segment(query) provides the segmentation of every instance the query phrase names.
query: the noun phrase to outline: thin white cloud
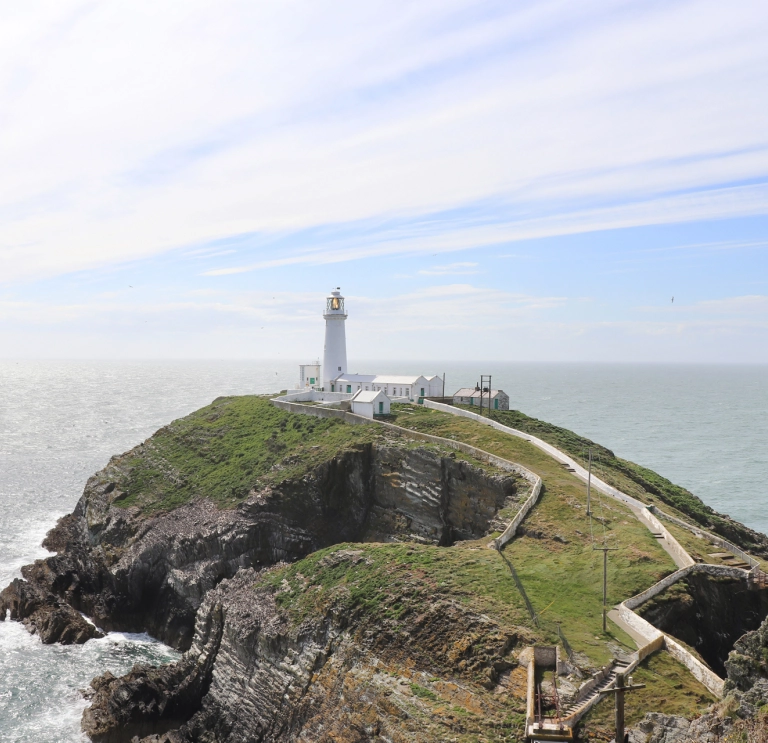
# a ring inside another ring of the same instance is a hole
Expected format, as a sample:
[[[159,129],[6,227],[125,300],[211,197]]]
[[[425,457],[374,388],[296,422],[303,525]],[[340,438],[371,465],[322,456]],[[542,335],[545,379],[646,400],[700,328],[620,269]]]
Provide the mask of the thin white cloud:
[[[419,289],[390,297],[346,296],[350,313],[347,328],[349,358],[448,359],[635,361],[768,361],[768,318],[766,297],[736,297],[721,301],[708,312],[648,319],[633,317],[611,321],[585,319],[578,306],[585,303],[554,296],[535,296],[460,283]],[[322,293],[260,291],[197,297],[172,297],[167,301],[134,301],[131,305],[96,296],[91,302],[75,303],[0,301],[0,345],[5,355],[50,356],[52,348],[58,356],[88,356],[95,346],[107,350],[110,356],[221,358],[313,358],[323,352]]]
[[[562,213],[549,216],[506,223],[462,228],[451,225],[450,229],[438,234],[426,235],[418,227],[419,235],[411,236],[404,227],[398,234],[358,238],[354,245],[349,238],[340,243],[330,240],[313,248],[247,265],[213,269],[203,272],[207,276],[222,276],[290,265],[325,265],[387,255],[447,253],[532,239],[655,224],[667,224],[704,218],[712,219],[768,213],[768,184],[726,188],[666,197],[612,207]]]
[[[480,273],[477,269],[478,264],[474,262],[457,262],[440,266],[434,266],[428,269],[420,270],[418,273],[422,275],[434,276],[457,275],[470,275]]]
[[[701,312],[723,314],[746,314],[758,318],[768,318],[768,296],[764,295],[749,295],[734,297],[702,301],[697,303],[690,308],[692,311]]]
[[[675,302],[668,301],[663,307],[655,306],[645,306],[638,309],[646,312],[663,313],[681,318],[678,322],[689,322],[685,318],[696,316],[721,316],[724,322],[731,323],[734,315],[745,315],[743,319],[748,323],[753,320],[758,323],[764,323],[768,316],[768,295],[744,295],[699,301],[687,304],[679,301],[678,297]]]
[[[767,213],[768,202],[761,186],[726,189],[721,184],[759,181],[768,177],[768,98],[768,5],[750,1],[734,6],[713,1],[484,3],[473,0],[290,2],[266,4],[240,0],[95,4],[74,0],[43,0],[0,11],[0,219],[0,280],[34,278],[153,255],[164,251],[251,232],[278,234],[317,226],[456,209],[488,199],[515,205],[526,218],[485,230],[465,224],[432,237],[432,253],[534,237],[625,226]],[[369,245],[371,255],[396,252],[396,245]],[[694,188],[696,195],[663,197]],[[288,256],[290,262],[311,262],[306,256]],[[262,263],[282,266],[280,255]]]

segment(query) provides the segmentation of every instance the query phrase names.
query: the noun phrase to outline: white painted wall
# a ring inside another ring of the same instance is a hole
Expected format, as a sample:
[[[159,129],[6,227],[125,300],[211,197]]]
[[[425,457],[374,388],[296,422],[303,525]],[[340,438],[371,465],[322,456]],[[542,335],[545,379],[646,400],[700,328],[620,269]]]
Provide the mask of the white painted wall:
[[[321,366],[318,364],[306,364],[300,366],[299,382],[298,389],[320,387],[322,386],[321,371]]]
[[[335,309],[330,308],[331,299],[339,299],[343,301],[339,291],[333,290],[327,300],[327,305],[323,316],[326,322],[324,352],[322,373],[324,390],[330,391],[332,379],[339,375],[347,372],[347,359],[345,330],[346,312],[343,308]]]
[[[361,402],[353,400],[351,404],[352,412],[354,414],[366,417],[366,418],[373,419],[374,404],[371,402]]]

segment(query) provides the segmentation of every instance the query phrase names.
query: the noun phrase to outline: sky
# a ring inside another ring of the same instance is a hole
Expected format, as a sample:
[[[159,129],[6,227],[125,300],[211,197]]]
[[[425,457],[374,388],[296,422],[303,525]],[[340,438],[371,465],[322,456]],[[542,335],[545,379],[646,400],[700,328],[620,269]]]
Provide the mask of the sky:
[[[348,307],[347,333],[349,358],[462,359],[541,361],[768,363],[768,5],[763,1],[424,0],[132,1],[29,0],[0,6],[0,358],[287,358],[309,360],[322,356],[324,296],[340,285]]]

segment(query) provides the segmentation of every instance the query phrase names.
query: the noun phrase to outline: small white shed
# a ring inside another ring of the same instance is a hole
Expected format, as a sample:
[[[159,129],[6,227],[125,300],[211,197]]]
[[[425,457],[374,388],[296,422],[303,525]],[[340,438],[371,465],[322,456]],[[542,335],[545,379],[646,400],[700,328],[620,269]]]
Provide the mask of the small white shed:
[[[352,397],[351,404],[352,413],[364,416],[372,419],[376,415],[386,415],[390,413],[390,398],[381,390],[374,391],[360,390]]]
[[[471,388],[462,388],[453,394],[453,405],[464,405],[481,406],[485,408],[489,408],[489,392],[486,387],[481,393],[479,386],[473,389]],[[492,390],[490,392],[490,407],[496,410],[509,410],[509,396],[502,390]]]

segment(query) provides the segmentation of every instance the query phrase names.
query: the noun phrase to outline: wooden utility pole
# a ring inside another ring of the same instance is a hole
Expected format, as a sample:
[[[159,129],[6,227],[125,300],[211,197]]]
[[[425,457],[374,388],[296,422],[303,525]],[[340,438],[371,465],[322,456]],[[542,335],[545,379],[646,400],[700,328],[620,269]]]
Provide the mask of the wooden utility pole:
[[[610,551],[617,551],[619,548],[611,548],[605,546],[601,547],[593,547],[594,550],[599,551],[603,551],[604,558],[603,563],[604,570],[603,579],[603,601],[602,624],[603,632],[607,633],[607,553]]]
[[[600,691],[600,695],[607,694],[615,694],[615,718],[616,734],[615,739],[616,743],[623,743],[625,734],[625,717],[624,696],[626,692],[641,688],[645,688],[646,684],[633,684],[631,675],[628,680],[630,682],[625,686],[625,675],[617,672],[614,687]]]
[[[591,516],[591,480],[592,458],[592,450],[590,446],[589,451],[588,480],[587,483],[587,516]]]

